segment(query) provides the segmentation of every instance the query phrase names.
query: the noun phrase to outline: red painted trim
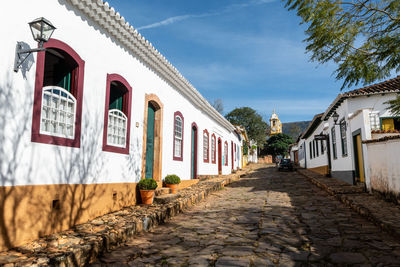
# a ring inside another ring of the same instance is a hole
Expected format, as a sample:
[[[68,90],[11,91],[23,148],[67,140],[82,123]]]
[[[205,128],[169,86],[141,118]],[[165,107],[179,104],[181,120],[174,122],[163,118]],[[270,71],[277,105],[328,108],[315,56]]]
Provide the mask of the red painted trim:
[[[80,147],[81,128],[83,93],[84,69],[85,62],[81,58],[70,46],[63,42],[55,39],[50,39],[49,41],[44,43],[44,48],[55,48],[63,51],[73,59],[78,66],[73,73],[73,82],[72,91],[77,101],[76,108],[75,128],[74,139],[70,139],[42,134],[40,134],[40,120],[41,112],[42,92],[44,75],[45,59],[45,51],[38,52],[37,56],[36,73],[32,120],[32,124],[31,141],[40,143],[64,146],[73,147]]]
[[[214,164],[216,163],[216,148],[217,142],[215,134],[213,133],[211,137],[211,140],[213,140],[214,137],[214,160],[211,160],[213,165]],[[212,154],[212,150],[211,148],[211,152]],[[212,141],[211,143],[212,146]]]
[[[183,161],[183,153],[184,135],[184,118],[181,112],[180,111],[179,111],[174,112],[173,122],[174,120],[173,126],[174,124],[173,131],[173,160],[179,161]],[[176,157],[174,153],[175,151],[175,120],[176,116],[179,116],[182,120],[182,140],[181,153],[181,157]]]
[[[125,154],[129,154],[130,134],[131,109],[132,88],[125,78],[118,74],[107,74],[106,87],[106,93],[104,115],[103,139],[103,148],[102,146],[103,151],[118,153]],[[125,87],[126,91],[124,95],[123,100],[125,105],[123,112],[127,117],[127,131],[126,144],[125,148],[118,147],[107,144],[108,115],[109,109],[109,103],[111,83],[113,81],[117,81],[121,83]]]
[[[228,142],[226,140],[224,143],[224,155],[225,153],[225,144],[227,149],[226,151],[226,155],[225,166],[228,166],[229,157],[228,159],[229,152],[228,150],[229,150]]]
[[[231,164],[232,164],[231,168],[233,171],[234,167],[234,159],[233,154],[234,152],[233,141],[231,141]]]
[[[208,163],[210,162],[209,157],[210,154],[209,151],[210,144],[209,143],[210,140],[208,131],[206,130],[208,129],[204,129],[203,132],[203,161],[204,163]],[[207,135],[207,157],[208,158],[204,159],[204,133],[208,134]]]
[[[198,149],[198,145],[197,147],[198,141],[197,143],[198,137],[198,128],[196,123],[194,121],[191,125],[191,131],[192,131],[194,127],[196,130],[195,135],[193,140],[192,138],[192,143],[194,147],[194,160],[193,159],[191,155],[191,169],[193,167],[193,175],[193,179],[197,179],[197,173]],[[192,165],[192,161],[194,161],[194,162],[194,166],[193,166]],[[191,154],[192,156],[192,153]]]

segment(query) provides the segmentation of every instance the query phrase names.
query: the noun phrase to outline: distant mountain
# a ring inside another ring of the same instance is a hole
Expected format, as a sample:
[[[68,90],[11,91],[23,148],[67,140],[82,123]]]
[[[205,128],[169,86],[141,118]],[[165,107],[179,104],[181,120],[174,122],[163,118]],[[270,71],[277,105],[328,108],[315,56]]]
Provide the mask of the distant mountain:
[[[282,123],[282,132],[292,137],[294,141],[296,141],[299,135],[307,128],[311,121],[301,121],[297,122],[294,122]]]

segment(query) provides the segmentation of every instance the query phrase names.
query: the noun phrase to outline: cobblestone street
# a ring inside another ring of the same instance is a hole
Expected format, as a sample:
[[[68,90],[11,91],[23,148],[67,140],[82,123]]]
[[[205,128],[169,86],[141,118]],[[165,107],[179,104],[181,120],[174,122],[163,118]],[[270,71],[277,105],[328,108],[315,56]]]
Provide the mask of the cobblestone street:
[[[259,169],[251,174],[215,193],[199,204],[172,219],[168,223],[158,226],[151,232],[144,233],[129,242],[124,246],[105,255],[93,266],[244,266],[322,266],[348,265],[365,266],[400,266],[400,242],[348,208],[328,194],[310,183],[306,178],[294,172],[279,172],[273,167]]]

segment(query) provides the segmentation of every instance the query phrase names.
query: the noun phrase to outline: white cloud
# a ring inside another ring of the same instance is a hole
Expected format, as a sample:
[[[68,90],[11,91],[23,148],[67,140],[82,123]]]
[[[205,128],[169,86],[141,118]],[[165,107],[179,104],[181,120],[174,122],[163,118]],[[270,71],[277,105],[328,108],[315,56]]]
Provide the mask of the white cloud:
[[[276,0],[254,0],[247,3],[238,4],[234,4],[227,6],[220,10],[207,12],[200,14],[188,14],[176,16],[171,17],[158,22],[153,23],[148,25],[141,26],[136,29],[140,30],[149,29],[167,25],[192,18],[200,18],[204,17],[215,16],[230,12],[234,10],[245,8],[250,6],[254,6],[273,2]]]

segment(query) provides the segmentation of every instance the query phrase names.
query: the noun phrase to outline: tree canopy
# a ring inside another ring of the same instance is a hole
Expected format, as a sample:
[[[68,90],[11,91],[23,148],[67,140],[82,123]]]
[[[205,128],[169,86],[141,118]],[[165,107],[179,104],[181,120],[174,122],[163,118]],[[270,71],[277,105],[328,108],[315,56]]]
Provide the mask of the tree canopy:
[[[330,0],[283,0],[289,10],[296,10],[298,16],[302,17],[302,23],[308,24],[306,43],[307,43],[306,51],[311,53],[311,60],[323,63],[333,60],[338,66],[335,72],[337,81],[343,79],[343,84],[341,89],[361,83],[365,85],[390,77],[394,71],[400,71],[400,0],[358,0],[352,1]],[[399,104],[394,103],[397,109]],[[400,96],[397,101],[400,102]]]
[[[275,156],[280,155],[284,156],[288,153],[289,145],[294,143],[293,139],[289,136],[289,135],[280,133],[278,134],[272,135],[267,141],[267,142],[264,149],[266,153],[275,157]]]
[[[240,107],[242,108],[237,108],[228,113],[225,117],[229,121],[233,124],[242,126],[246,129],[249,139],[256,141],[258,147],[263,148],[266,141],[267,135],[267,123],[263,121],[262,117],[256,111],[249,107]]]

